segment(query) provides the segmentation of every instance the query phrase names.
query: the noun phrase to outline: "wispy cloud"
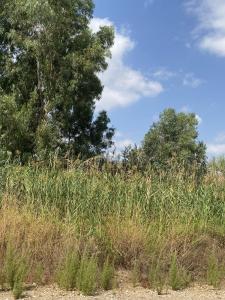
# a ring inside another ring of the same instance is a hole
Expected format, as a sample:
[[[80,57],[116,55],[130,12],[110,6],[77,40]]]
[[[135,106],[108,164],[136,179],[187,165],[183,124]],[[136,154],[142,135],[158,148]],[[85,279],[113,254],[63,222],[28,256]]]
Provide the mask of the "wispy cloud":
[[[140,71],[132,68],[125,63],[124,59],[127,53],[135,48],[135,42],[132,40],[127,32],[121,32],[115,29],[115,40],[114,45],[111,50],[112,54],[111,61],[110,59],[108,69],[104,73],[99,75],[100,78],[104,86],[104,90],[102,95],[102,99],[97,103],[97,110],[107,109],[108,110],[118,107],[125,107],[139,100],[144,97],[155,97],[164,91],[161,83],[146,76]],[[115,25],[110,20],[95,18],[92,21],[90,26],[93,31],[97,31],[102,26],[110,26]]]
[[[167,69],[168,68],[161,67],[154,71],[153,76],[156,79],[164,81],[168,80],[176,76],[177,74],[174,72]]]
[[[174,84],[179,84],[180,86],[180,83],[185,87],[193,88],[197,88],[203,84],[206,81],[198,77],[192,72],[187,73],[183,70],[173,71],[165,67],[161,67],[153,71],[152,74],[152,76],[153,78],[162,82],[169,81],[173,81]]]
[[[133,140],[127,137],[124,133],[120,131],[116,131],[115,134],[114,148],[113,146],[114,150],[115,148],[116,153],[119,153],[127,147],[129,146],[133,146],[134,144]]]
[[[204,80],[196,77],[193,73],[188,73],[186,74],[185,75],[183,81],[183,85],[187,87],[196,88],[197,88],[204,83]]]
[[[220,132],[215,138],[213,142],[208,144],[207,147],[207,151],[210,156],[215,155],[213,156],[225,155],[225,132]]]
[[[187,11],[193,14],[197,17],[198,24],[194,31],[195,38],[197,39],[200,48],[218,56],[225,57],[225,0],[188,0],[186,4]]]
[[[208,144],[207,147],[207,151],[209,155],[217,156],[224,155],[225,155],[225,144]]]

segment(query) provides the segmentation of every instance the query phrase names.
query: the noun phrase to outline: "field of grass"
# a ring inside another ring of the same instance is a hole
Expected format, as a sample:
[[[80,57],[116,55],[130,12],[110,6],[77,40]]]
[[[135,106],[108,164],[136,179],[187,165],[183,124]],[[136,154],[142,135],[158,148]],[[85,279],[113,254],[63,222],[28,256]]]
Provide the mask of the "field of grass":
[[[25,284],[36,282],[40,284],[57,283],[60,287],[69,290],[77,289],[88,295],[102,289],[111,289],[117,285],[116,271],[123,269],[130,271],[130,277],[134,285],[140,284],[145,287],[155,289],[160,293],[165,287],[169,286],[176,290],[184,288],[196,281],[210,284],[218,288],[225,276],[225,183],[222,177],[208,175],[201,183],[196,184],[194,176],[184,177],[182,172],[171,171],[166,174],[156,174],[152,170],[144,175],[137,172],[111,172],[106,168],[100,171],[94,164],[85,169],[78,162],[63,169],[54,164],[50,167],[35,165],[26,166],[8,165],[0,167],[0,284],[3,289],[10,288],[17,299],[21,294]]]

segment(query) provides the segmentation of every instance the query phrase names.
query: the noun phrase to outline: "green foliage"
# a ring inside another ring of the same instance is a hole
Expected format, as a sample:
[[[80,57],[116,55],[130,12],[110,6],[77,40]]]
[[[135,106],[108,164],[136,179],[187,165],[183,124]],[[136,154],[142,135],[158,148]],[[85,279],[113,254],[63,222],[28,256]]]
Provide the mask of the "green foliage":
[[[214,288],[218,288],[221,282],[222,278],[222,272],[220,267],[218,261],[217,257],[215,255],[211,255],[208,260],[207,277],[207,282],[208,284],[213,286]]]
[[[131,146],[127,146],[122,153],[122,161],[123,169],[126,170],[132,170],[147,171],[145,170],[149,167],[146,163],[146,159],[142,148],[138,148],[137,146],[133,147]]]
[[[124,172],[115,175],[110,172],[97,171],[94,164],[92,170],[85,172],[82,168],[82,163],[77,162],[76,164],[72,164],[67,171],[58,169],[38,167],[38,165],[30,166],[9,166],[4,169],[1,185],[5,193],[20,201],[26,206],[33,207],[36,211],[40,213],[44,210],[54,211],[63,219],[69,216],[72,219],[80,218],[98,221],[105,216],[114,214],[123,214],[132,215],[133,209],[137,207],[146,221],[150,218],[168,221],[178,218],[182,218],[183,222],[189,222],[190,217],[194,219],[198,224],[201,219],[204,224],[209,222],[221,224],[224,224],[225,199],[225,185],[218,186],[216,182],[209,183],[201,182],[197,188],[193,177],[184,178],[181,169],[181,173],[168,172],[166,177],[153,171],[145,177],[137,172],[128,178]]]
[[[223,156],[214,158],[209,162],[208,167],[212,175],[218,175],[222,177],[223,176],[225,176],[225,157]]]
[[[190,277],[184,269],[180,268],[177,262],[177,255],[174,254],[172,258],[171,264],[169,272],[169,283],[172,289],[176,291],[184,288],[187,287],[190,281]]]
[[[16,250],[12,247],[11,243],[9,243],[7,249],[4,268],[5,278],[6,281],[9,285],[13,292],[14,298],[16,299],[20,298],[23,292],[23,289],[24,281],[28,271],[28,267],[26,261],[24,257],[20,257],[16,252]]]
[[[14,299],[20,299],[23,293],[23,282],[19,280],[17,280],[14,285],[13,289],[13,293]]]
[[[151,268],[149,274],[149,283],[150,287],[156,290],[158,295],[162,295],[164,290],[166,281],[165,278],[165,274],[160,270],[160,266],[158,265],[157,265],[153,267],[155,268]]]
[[[94,4],[92,0],[70,0],[66,1],[36,0],[1,0],[0,25],[0,140],[1,148],[11,153],[13,158],[18,156],[25,160],[32,155],[44,156],[48,153],[58,150],[62,156],[69,152],[72,155],[80,155],[87,157],[101,153],[110,145],[114,130],[109,127],[109,119],[105,111],[94,118],[95,101],[100,98],[103,88],[97,74],[104,71],[107,67],[106,59],[111,55],[109,50],[113,43],[114,30],[110,27],[103,27],[96,33],[91,31],[89,26],[93,13]]]
[[[57,274],[57,282],[60,287],[65,289],[68,290],[72,290],[76,288],[78,271],[80,266],[80,262],[79,257],[77,253],[72,252],[68,254],[63,262],[63,264],[61,265]]]
[[[85,254],[84,254],[81,260],[77,278],[77,288],[85,295],[94,295],[95,292],[97,287],[98,277],[98,270],[97,261],[95,257],[89,257]]]
[[[159,121],[153,124],[149,131],[145,136],[143,143],[143,151],[147,163],[157,169],[166,169],[171,166],[177,164],[177,167],[184,166],[184,168],[195,166],[200,172],[204,172],[204,169],[206,161],[206,146],[201,142],[197,141],[198,134],[197,127],[198,122],[195,114],[177,113],[172,109],[166,109],[160,116]]]
[[[62,264],[61,264],[57,273],[56,279],[59,286],[64,289],[69,290],[73,290],[77,288],[86,295],[93,295],[98,285],[100,279],[100,286],[105,290],[109,290],[113,287],[114,279],[114,275],[115,271],[113,266],[109,262],[107,258],[100,273],[100,278],[98,277],[99,270],[97,264],[97,259],[93,257],[88,257],[85,253],[80,260],[78,253],[70,252],[66,257]]]
[[[104,264],[101,273],[101,287],[105,290],[109,290],[113,288],[114,281],[114,277],[115,273],[114,266],[113,266],[110,264],[108,259],[107,259]]]

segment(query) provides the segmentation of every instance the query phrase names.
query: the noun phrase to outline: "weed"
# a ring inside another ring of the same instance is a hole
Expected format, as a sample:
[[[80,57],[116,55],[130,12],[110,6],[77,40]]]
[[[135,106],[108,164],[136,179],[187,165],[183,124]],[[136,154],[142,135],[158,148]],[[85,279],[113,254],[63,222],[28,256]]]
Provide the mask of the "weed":
[[[184,269],[180,268],[179,267],[177,261],[177,256],[175,253],[172,257],[171,266],[170,265],[169,276],[169,283],[172,289],[176,291],[184,288],[187,287],[190,281],[190,277]]]
[[[97,287],[98,275],[98,270],[97,261],[95,257],[88,257],[85,253],[81,259],[80,266],[80,267],[78,271],[77,282],[77,288],[85,295],[93,295],[95,292]]]
[[[156,290],[158,294],[159,295],[163,295],[163,292],[165,288],[166,284],[166,279],[165,274],[161,269],[161,261],[159,260],[157,260],[157,263],[152,265],[150,269],[149,276],[149,283],[150,287]]]
[[[107,259],[104,264],[101,273],[101,286],[104,290],[108,290],[112,289],[114,284],[114,280],[115,270],[113,265],[109,263],[109,259]]]
[[[24,291],[23,286],[23,282],[21,281],[16,281],[14,285],[13,290],[12,290],[14,298],[17,299],[21,298],[22,294],[23,294],[23,289]]]
[[[79,257],[77,253],[71,252],[70,252],[66,257],[59,269],[57,275],[57,282],[61,288],[63,288],[67,290],[72,290],[76,288],[77,278],[78,272],[80,265]]]
[[[5,264],[4,268],[5,276],[6,280],[13,292],[14,298],[16,299],[20,298],[23,292],[23,289],[24,281],[28,271],[28,266],[24,257],[19,256],[16,252],[16,250],[12,247],[11,242],[8,245],[6,253]]]
[[[218,288],[220,284],[222,278],[221,273],[222,273],[220,268],[219,265],[218,261],[215,255],[211,255],[208,260],[207,277],[207,282],[208,284],[213,286],[214,288]]]

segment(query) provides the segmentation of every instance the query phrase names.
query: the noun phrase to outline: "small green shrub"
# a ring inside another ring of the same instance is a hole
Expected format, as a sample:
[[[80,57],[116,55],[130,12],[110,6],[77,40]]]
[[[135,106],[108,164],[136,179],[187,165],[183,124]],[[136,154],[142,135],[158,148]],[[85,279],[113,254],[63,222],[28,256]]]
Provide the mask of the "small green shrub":
[[[8,244],[6,255],[4,268],[5,278],[6,280],[13,292],[14,298],[16,299],[20,298],[23,292],[23,287],[24,281],[28,271],[28,266],[24,257],[20,257],[12,246],[11,244]]]
[[[60,287],[65,289],[68,290],[72,290],[76,288],[76,285],[78,272],[80,265],[80,261],[77,253],[72,252],[68,254],[60,267],[57,274],[57,282]]]
[[[78,272],[77,281],[77,288],[85,295],[93,295],[95,292],[97,287],[98,277],[98,270],[97,261],[95,257],[89,257],[85,254],[82,258],[80,263],[80,267]]]
[[[104,264],[103,267],[101,274],[101,287],[105,290],[109,290],[113,288],[114,283],[114,279],[115,271],[114,266],[110,264],[108,259],[107,259]]]
[[[149,283],[150,287],[156,290],[158,294],[159,295],[163,295],[163,291],[166,285],[166,277],[163,271],[162,269],[161,271],[160,261],[156,262],[158,263],[152,265],[149,272]]]
[[[17,299],[21,298],[21,297],[23,293],[23,282],[19,281],[16,281],[15,283],[12,292],[13,290],[13,295],[15,299]]]
[[[218,261],[215,255],[211,255],[209,258],[208,262],[207,275],[207,282],[208,284],[213,286],[214,288],[218,288],[220,284],[222,277],[222,273],[220,268],[219,265]]]
[[[189,285],[191,277],[190,279],[190,277],[184,269],[180,268],[179,267],[177,261],[177,257],[175,253],[172,258],[171,264],[169,272],[169,283],[172,289],[176,291],[179,290],[186,288]]]

